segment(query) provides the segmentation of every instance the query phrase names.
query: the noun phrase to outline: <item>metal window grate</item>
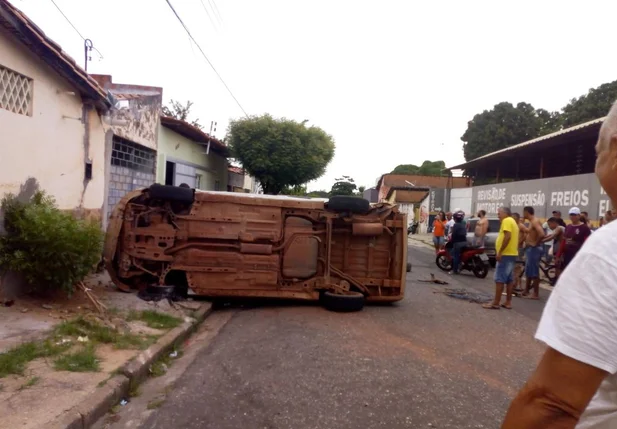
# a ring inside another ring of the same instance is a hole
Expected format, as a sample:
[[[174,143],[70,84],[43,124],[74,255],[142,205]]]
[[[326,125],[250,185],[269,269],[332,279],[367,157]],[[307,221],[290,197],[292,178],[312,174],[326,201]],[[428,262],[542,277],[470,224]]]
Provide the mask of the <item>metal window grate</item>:
[[[19,114],[31,116],[31,109],[33,94],[33,81],[29,78],[0,65],[0,108]]]
[[[156,152],[126,140],[114,137],[113,142],[113,147],[111,160],[111,164],[116,166],[125,167],[137,171],[154,174],[155,172],[155,160]]]

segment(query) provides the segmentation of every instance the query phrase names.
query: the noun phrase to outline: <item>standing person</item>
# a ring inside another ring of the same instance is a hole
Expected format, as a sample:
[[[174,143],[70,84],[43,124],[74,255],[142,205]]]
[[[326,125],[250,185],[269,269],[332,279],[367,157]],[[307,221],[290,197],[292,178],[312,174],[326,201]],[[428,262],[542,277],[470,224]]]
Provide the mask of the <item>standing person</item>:
[[[474,234],[475,242],[474,244],[480,247],[484,247],[484,242],[486,234],[488,231],[488,227],[489,225],[488,220],[486,217],[486,210],[480,210],[476,215],[480,218],[476,224]]]
[[[433,225],[433,241],[436,253],[438,253],[443,247],[445,243],[445,233],[446,225],[445,212],[440,211],[434,220]]]
[[[562,218],[561,211],[557,210],[555,210],[552,212],[552,216],[557,219],[557,223],[561,226],[565,228],[566,226],[565,222],[564,221]]]
[[[617,262],[613,254],[617,248],[617,222],[611,222],[590,237],[560,278],[546,305],[535,338],[545,343],[548,347],[536,369],[512,403],[501,429],[573,428],[582,429],[608,429],[617,428],[617,305]],[[596,147],[597,157],[595,170],[600,183],[613,203],[617,203],[617,105],[613,105],[600,130]]]
[[[517,260],[524,261],[524,243],[526,235],[528,230],[522,221],[519,213],[513,213],[512,216],[518,227],[517,255]],[[523,267],[521,264],[515,264],[514,271],[514,290],[518,293],[524,292],[521,286],[521,278]]]
[[[581,222],[588,226],[589,226],[589,217],[588,212],[584,211],[581,211],[581,213],[580,218]]]
[[[557,219],[552,217],[547,220],[549,234],[546,235],[544,239],[545,244],[547,243],[551,243],[551,252],[553,256],[557,255],[559,249],[562,241],[565,228],[559,225]]]
[[[604,220],[606,224],[610,223],[613,219],[614,221],[614,216],[615,216],[612,210],[607,210],[604,216]]]
[[[452,218],[452,212],[447,212],[446,215],[446,229],[445,233],[447,238],[451,233],[452,228],[455,222],[454,221]]]
[[[530,225],[525,240],[525,268],[526,286],[523,296],[533,299],[539,299],[539,264],[544,250],[542,245],[545,234],[540,222],[535,216],[535,212],[534,208],[530,206],[526,206],[523,211],[525,219],[529,221]],[[533,294],[529,297],[529,293],[533,287]]]
[[[518,254],[518,241],[519,228],[515,220],[512,218],[510,208],[503,207],[498,210],[498,216],[501,221],[499,233],[496,242],[496,247],[497,253],[496,258],[497,262],[494,275],[494,279],[496,284],[495,291],[495,296],[492,303],[484,304],[482,308],[489,309],[500,309],[500,306],[508,309],[512,308],[511,302],[514,285],[514,268]],[[501,298],[503,291],[505,285],[507,289],[506,301],[501,305]]]
[[[461,255],[462,249],[467,245],[466,236],[467,234],[465,224],[463,223],[464,215],[463,211],[459,211],[454,213],[453,218],[454,224],[451,229],[451,234],[452,236],[451,241],[453,245],[453,250],[452,248],[453,256],[453,273],[458,275],[460,266],[461,259]]]
[[[564,239],[561,244],[558,254],[559,264],[562,271],[566,268],[580,249],[585,241],[591,234],[589,227],[585,224],[581,222],[581,210],[577,207],[572,207],[569,212],[571,224],[566,227],[564,234]]]

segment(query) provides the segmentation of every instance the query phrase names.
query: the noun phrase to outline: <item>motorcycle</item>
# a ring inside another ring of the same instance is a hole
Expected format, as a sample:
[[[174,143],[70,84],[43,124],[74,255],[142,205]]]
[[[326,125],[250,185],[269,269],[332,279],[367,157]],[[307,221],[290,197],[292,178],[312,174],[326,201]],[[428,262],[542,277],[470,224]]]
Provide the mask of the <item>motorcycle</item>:
[[[489,269],[489,258],[484,252],[484,247],[470,247],[464,247],[461,251],[461,260],[460,271],[467,270],[473,272],[474,275],[479,278],[484,278],[488,275]],[[436,265],[442,270],[448,272],[452,271],[453,258],[451,252],[452,247],[451,243],[448,243],[445,249],[440,250],[437,254],[436,259]]]
[[[418,221],[413,221],[412,224],[409,225],[407,231],[408,231],[408,235],[411,234],[416,234],[418,229],[419,223]]]

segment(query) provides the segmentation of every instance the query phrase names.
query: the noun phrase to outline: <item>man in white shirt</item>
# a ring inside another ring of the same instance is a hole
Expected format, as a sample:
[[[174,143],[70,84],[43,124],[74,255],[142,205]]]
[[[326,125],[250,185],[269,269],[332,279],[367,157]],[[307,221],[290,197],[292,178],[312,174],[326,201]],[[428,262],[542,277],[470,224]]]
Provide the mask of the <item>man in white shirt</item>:
[[[548,348],[534,373],[512,403],[501,429],[617,429],[617,258],[614,253],[617,248],[617,222],[612,222],[591,235],[563,273],[546,306],[536,334],[537,339],[547,344]],[[617,104],[612,107],[601,129],[596,149],[597,154],[596,173],[601,184],[613,202],[617,202]]]

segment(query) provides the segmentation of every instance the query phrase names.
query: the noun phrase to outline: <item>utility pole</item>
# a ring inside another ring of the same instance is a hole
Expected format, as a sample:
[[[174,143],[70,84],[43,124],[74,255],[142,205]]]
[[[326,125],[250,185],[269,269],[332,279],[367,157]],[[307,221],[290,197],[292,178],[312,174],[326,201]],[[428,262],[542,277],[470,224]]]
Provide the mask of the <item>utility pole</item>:
[[[92,60],[90,53],[92,51],[93,45],[92,41],[89,39],[84,39],[84,57],[85,55],[84,62],[84,68],[87,73],[88,69],[88,62]]]

